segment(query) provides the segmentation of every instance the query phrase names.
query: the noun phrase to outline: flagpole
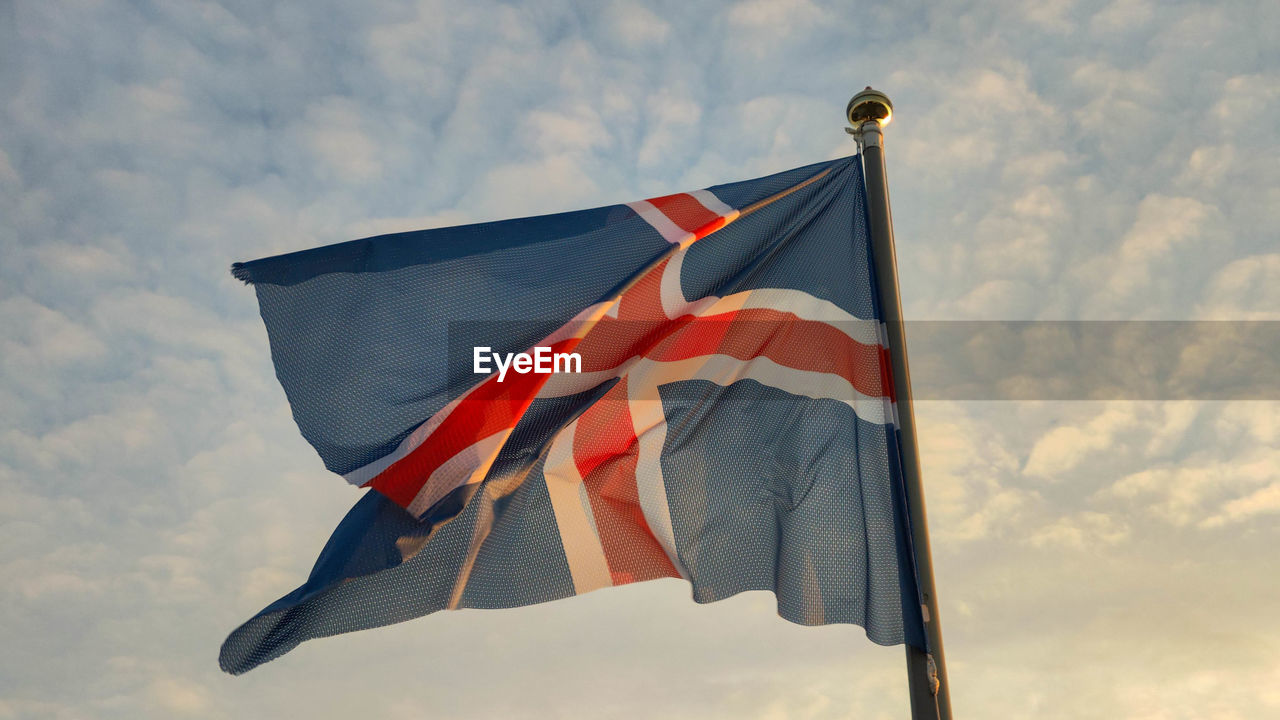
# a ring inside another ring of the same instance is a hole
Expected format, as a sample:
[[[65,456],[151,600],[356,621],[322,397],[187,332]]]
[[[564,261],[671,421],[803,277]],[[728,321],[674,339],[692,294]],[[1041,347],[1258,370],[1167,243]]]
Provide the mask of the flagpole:
[[[903,473],[926,636],[930,653],[907,644],[906,649],[910,701],[913,720],[951,720],[949,687],[944,656],[921,475],[900,294],[897,279],[897,268],[883,147],[883,129],[892,118],[892,104],[887,96],[868,87],[850,100],[845,112],[852,127],[846,130],[857,139],[861,152],[864,172],[869,226],[880,303],[888,336],[889,352],[896,396]]]

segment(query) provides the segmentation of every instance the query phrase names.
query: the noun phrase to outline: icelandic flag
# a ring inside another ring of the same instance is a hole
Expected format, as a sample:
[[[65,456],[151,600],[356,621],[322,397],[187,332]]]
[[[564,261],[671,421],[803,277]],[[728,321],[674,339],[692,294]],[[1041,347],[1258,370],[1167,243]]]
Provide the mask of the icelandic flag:
[[[232,273],[255,287],[276,367],[298,426],[332,471],[367,491],[333,533],[305,583],[237,628],[221,647],[220,666],[237,675],[280,656],[305,640],[395,623],[448,608],[512,608],[659,577],[684,578],[697,602],[712,602],[748,590],[773,591],[781,617],[801,624],[854,623],[876,643],[926,646],[900,463],[893,389],[869,243],[860,159],[855,155],[752,180],[602,208],[522,219],[387,235],[237,264]],[[476,347],[501,357],[541,347],[579,356],[580,367],[552,373],[474,373]]]

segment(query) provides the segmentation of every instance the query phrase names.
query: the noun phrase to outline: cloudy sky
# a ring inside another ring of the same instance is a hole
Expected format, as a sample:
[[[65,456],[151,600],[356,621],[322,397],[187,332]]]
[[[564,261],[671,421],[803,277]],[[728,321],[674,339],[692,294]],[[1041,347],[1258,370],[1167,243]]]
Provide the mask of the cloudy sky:
[[[855,627],[791,627],[761,594],[698,607],[680,582],[667,580],[514,611],[463,611],[308,644],[239,679],[218,671],[217,648],[229,630],[298,583],[358,492],[327,472],[294,427],[273,371],[253,292],[229,277],[229,263],[373,234],[609,204],[774,172],[852,152],[841,125],[845,101],[867,83],[889,92],[897,110],[887,141],[904,300],[909,318],[939,320],[1280,319],[1280,3],[1122,0],[848,3],[794,0],[699,3],[440,2],[0,0],[0,711],[0,718],[511,717],[903,718],[906,704],[902,649],[872,646]],[[917,407],[954,706],[961,718],[1238,718],[1280,715],[1280,401],[1248,402],[926,402]]]

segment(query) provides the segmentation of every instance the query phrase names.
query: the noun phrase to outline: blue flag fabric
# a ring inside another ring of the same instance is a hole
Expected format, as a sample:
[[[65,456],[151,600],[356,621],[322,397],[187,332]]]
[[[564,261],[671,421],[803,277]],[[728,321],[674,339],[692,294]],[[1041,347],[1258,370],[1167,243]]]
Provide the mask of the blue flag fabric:
[[[511,608],[664,576],[686,579],[699,603],[751,590],[773,591],[782,617],[802,624],[855,623],[876,643],[925,645],[900,460],[893,389],[875,289],[859,158],[854,156],[752,180],[592,210],[377,237],[235,265],[232,273],[256,288],[277,372],[301,431],[332,471],[368,490],[337,528],[305,583],[236,629],[222,646],[220,665],[240,674],[310,639],[398,622],[448,608]]]

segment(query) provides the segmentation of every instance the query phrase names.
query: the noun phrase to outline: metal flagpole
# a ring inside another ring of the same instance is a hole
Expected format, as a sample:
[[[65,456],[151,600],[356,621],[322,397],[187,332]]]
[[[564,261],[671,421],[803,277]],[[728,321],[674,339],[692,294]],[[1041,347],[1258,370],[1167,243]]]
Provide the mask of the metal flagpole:
[[[912,718],[916,720],[951,720],[949,689],[944,656],[921,476],[900,295],[897,280],[897,267],[883,150],[883,129],[892,118],[892,104],[887,96],[868,87],[850,100],[845,112],[852,127],[846,130],[858,140],[864,169],[870,235],[880,302],[886,327],[897,403],[899,432],[902,449],[902,468],[910,519],[925,630],[930,652],[907,645],[906,651]]]

